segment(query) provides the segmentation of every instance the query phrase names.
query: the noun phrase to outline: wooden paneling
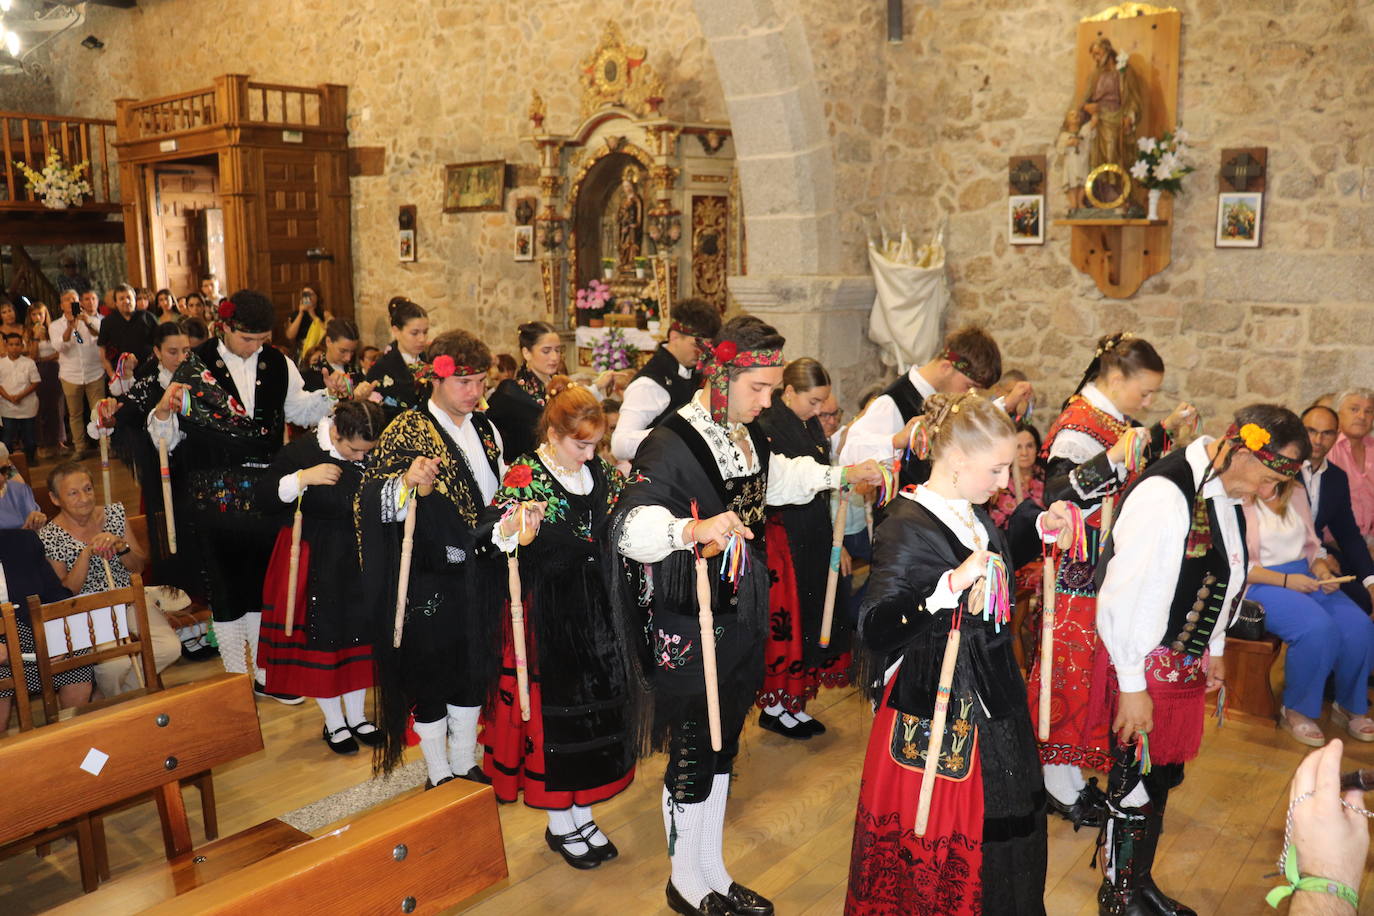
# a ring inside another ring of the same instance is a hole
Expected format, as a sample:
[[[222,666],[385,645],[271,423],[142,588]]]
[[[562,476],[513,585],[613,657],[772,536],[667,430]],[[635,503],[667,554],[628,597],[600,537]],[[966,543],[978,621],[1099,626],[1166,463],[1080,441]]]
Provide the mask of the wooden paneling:
[[[152,199],[150,209],[153,215],[154,288],[168,288],[178,295],[199,290],[199,277],[209,272],[208,254],[201,227],[203,211],[220,207],[218,172],[214,167],[198,164],[179,163],[158,165],[152,169]]]

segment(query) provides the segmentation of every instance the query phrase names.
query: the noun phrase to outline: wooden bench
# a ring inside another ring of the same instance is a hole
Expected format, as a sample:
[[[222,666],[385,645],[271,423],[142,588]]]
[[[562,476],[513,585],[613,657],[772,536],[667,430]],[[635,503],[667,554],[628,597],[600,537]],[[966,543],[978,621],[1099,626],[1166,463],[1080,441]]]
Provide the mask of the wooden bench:
[[[33,833],[55,823],[82,818],[126,800],[152,793],[157,801],[168,859],[191,851],[191,836],[179,782],[181,775],[201,773],[264,748],[248,676],[223,674],[137,698],[0,741],[0,772],[5,773],[6,791],[0,795],[0,845]],[[86,763],[92,750],[109,756],[102,764]]]
[[[1279,704],[1274,694],[1271,680],[1272,670],[1279,658],[1284,645],[1276,636],[1266,635],[1263,640],[1254,641],[1228,637],[1226,641],[1225,659],[1226,669],[1226,718],[1271,725],[1277,724]]]
[[[136,913],[185,916],[205,914],[322,913],[437,913],[454,906],[505,879],[507,870],[495,797],[490,787],[457,779],[426,793],[418,789],[325,829],[315,839],[278,820],[268,821],[163,863],[146,866],[50,913],[113,916]]]

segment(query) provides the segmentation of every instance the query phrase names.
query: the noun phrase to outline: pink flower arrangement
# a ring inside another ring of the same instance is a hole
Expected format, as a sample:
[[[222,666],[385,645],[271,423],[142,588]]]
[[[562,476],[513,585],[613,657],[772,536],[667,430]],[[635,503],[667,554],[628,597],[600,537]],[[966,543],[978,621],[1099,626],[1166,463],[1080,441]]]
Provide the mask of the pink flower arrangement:
[[[597,279],[592,279],[586,288],[577,290],[576,301],[576,307],[579,309],[600,311],[605,309],[611,297],[611,291],[605,283]]]

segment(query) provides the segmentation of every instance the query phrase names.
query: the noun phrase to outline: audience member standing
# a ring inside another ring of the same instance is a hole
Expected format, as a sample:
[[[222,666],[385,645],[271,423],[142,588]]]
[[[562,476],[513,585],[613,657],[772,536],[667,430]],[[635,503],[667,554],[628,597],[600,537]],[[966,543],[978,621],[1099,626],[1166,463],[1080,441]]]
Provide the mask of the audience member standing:
[[[37,391],[41,382],[36,363],[26,354],[22,336],[17,333],[5,333],[4,338],[4,356],[0,358],[0,416],[3,420],[4,445],[11,450],[22,437],[24,452],[29,463],[33,464],[37,457],[35,425],[39,404]]]
[[[70,443],[78,460],[87,456],[88,450],[84,430],[87,413],[105,396],[105,378],[98,338],[101,320],[97,313],[98,297],[91,289],[81,294],[79,307],[74,291],[63,292],[60,307],[61,316],[52,322],[49,337],[58,354],[59,375],[67,410],[67,418],[71,436]]]
[[[40,448],[53,455],[64,445],[66,437],[64,427],[65,404],[59,376],[58,351],[50,339],[50,317],[46,303],[36,302],[31,304],[26,319],[26,342],[29,348],[29,355],[37,365],[41,381],[38,391],[39,405],[36,426],[36,434]]]
[[[147,359],[152,354],[152,337],[158,323],[147,311],[137,311],[134,307],[134,292],[131,286],[123,283],[114,289],[115,310],[101,320],[97,341],[101,348],[106,373],[113,377],[121,356],[132,353],[135,366]]]
[[[1370,433],[1374,423],[1374,391],[1366,388],[1352,388],[1342,393],[1335,404],[1340,423],[1340,435],[1328,454],[1331,461],[1345,471],[1349,479],[1352,506],[1359,529],[1367,544],[1374,542],[1374,450],[1371,446]]]

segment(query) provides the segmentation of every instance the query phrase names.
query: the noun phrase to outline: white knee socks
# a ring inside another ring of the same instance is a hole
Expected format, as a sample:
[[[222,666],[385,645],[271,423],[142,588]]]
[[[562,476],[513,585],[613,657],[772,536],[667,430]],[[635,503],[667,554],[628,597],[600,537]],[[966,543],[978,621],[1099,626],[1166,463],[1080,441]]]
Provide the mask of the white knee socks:
[[[365,710],[366,688],[345,693],[342,697],[347,723],[351,727],[357,730],[359,734],[370,734],[377,729],[370,725],[361,728],[357,728],[363,723],[368,721]]]
[[[575,832],[578,826],[572,813],[573,809],[568,809],[552,809],[547,811],[550,832],[554,835],[555,839]],[[580,839],[572,839],[563,843],[564,847],[572,856],[582,856],[588,852],[587,844]]]
[[[420,747],[428,770],[430,782],[436,785],[442,780],[455,775],[451,769],[447,751],[448,721],[442,719],[434,722],[414,722],[414,730],[420,739]]]
[[[340,730],[347,728],[339,696],[329,698],[315,698],[323,714],[326,727],[331,735]]]
[[[1042,766],[1045,788],[1056,800],[1065,805],[1071,805],[1076,802],[1082,789],[1087,785],[1079,767],[1066,764],[1047,764]]]
[[[714,775],[711,794],[702,806],[705,810],[702,840],[699,847],[699,861],[703,876],[711,890],[727,895],[733,881],[723,863],[723,829],[730,782],[730,773]]]
[[[706,802],[684,804],[676,801],[665,786],[662,797],[665,831],[668,838],[672,884],[689,904],[697,907],[712,890],[701,869],[700,849],[705,831]]]
[[[233,621],[215,621],[213,625],[222,664],[226,672],[241,674],[247,672],[243,647],[246,636],[245,622],[241,618]]]
[[[481,708],[447,705],[447,722],[448,735],[447,752],[449,766],[455,775],[463,775],[478,764],[477,751],[477,729]]]

